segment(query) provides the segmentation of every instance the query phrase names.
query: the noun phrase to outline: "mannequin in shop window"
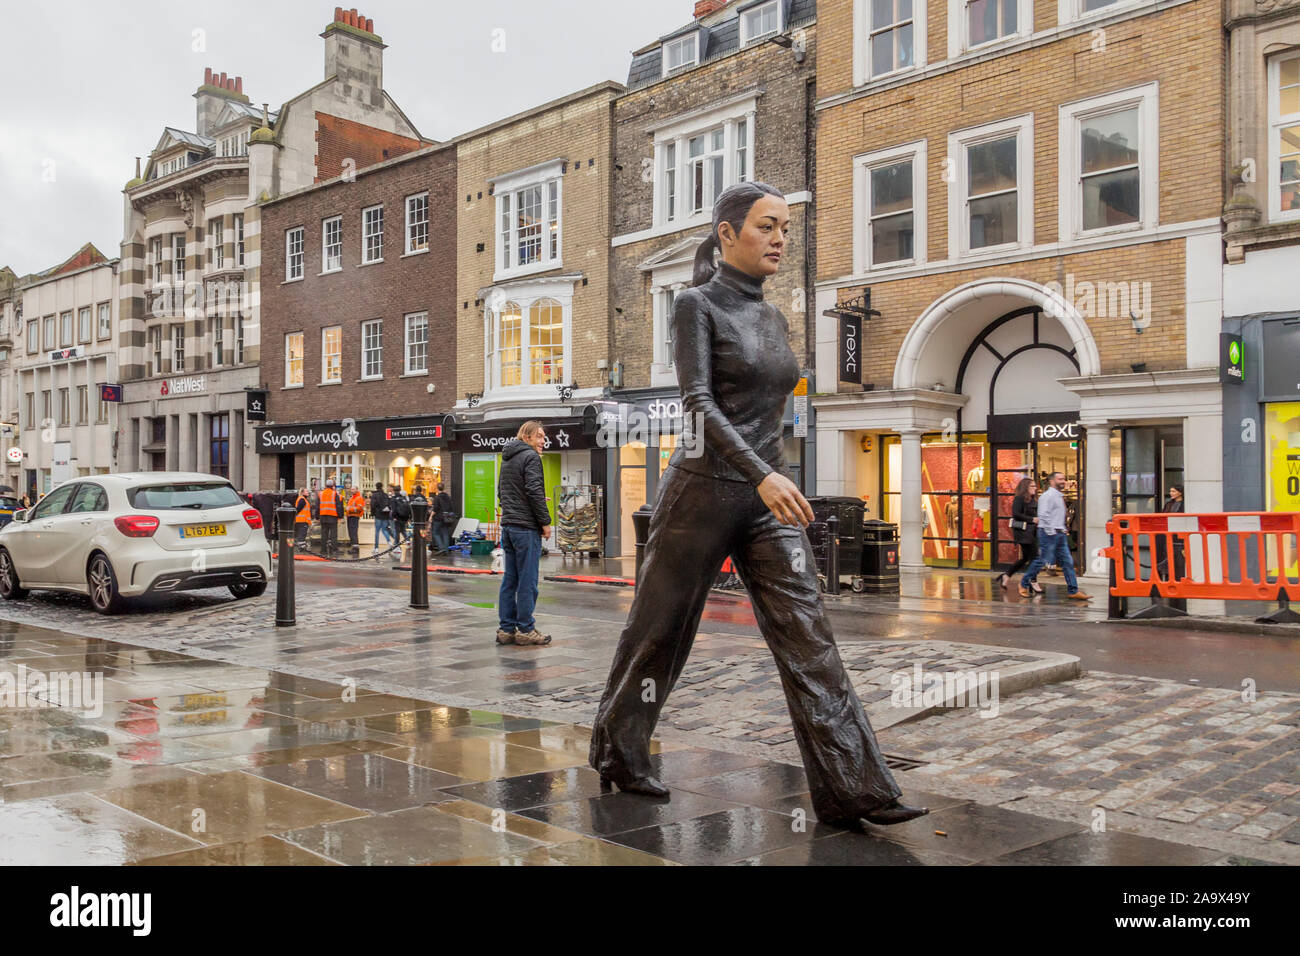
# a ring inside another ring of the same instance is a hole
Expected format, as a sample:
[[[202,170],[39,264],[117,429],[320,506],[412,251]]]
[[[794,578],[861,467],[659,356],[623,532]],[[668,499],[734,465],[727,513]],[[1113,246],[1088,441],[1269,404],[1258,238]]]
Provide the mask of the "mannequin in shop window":
[[[663,798],[669,796],[650,753],[650,741],[662,707],[686,663],[710,589],[723,560],[730,557],[751,598],[760,631],[776,659],[818,820],[837,827],[901,823],[928,811],[905,805],[835,646],[805,528],[813,519],[812,509],[790,477],[785,459],[781,417],[799,377],[800,365],[790,346],[787,319],[764,295],[763,281],[778,272],[791,219],[784,195],[764,182],[741,182],[725,190],[714,206],[711,232],[697,249],[693,287],[678,294],[673,306],[674,355],[686,421],[699,440],[677,447],[660,484],[636,592],[592,730],[589,762],[600,774],[602,786]]]

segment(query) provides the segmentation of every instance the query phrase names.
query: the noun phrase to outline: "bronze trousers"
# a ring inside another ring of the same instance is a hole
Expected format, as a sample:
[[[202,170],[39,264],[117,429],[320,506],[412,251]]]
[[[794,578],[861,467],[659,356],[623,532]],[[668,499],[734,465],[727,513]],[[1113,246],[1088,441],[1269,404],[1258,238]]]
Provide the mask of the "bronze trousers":
[[[824,821],[850,820],[900,797],[900,789],[885,764],[873,732],[838,653],[823,604],[810,542],[802,528],[781,524],[763,503],[752,485],[690,473],[672,465],[666,470],[653,516],[636,594],[618,645],[593,729],[589,762],[597,771],[638,777],[654,775],[648,746],[662,707],[686,663],[710,589],[725,556],[730,555],[748,591],[760,631],[776,661],[818,818]]]

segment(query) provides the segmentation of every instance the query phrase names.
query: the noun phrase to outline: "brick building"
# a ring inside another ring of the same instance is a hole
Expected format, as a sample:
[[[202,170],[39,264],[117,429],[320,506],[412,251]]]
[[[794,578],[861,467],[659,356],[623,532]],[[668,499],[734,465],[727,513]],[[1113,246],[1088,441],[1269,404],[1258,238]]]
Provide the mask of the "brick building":
[[[1224,126],[1222,12],[1218,3],[1075,0],[1006,3],[821,0],[818,13],[817,192],[817,353],[818,491],[868,498],[871,515],[901,524],[900,564],[999,568],[1015,557],[1006,519],[1017,480],[1065,471],[1076,554],[1082,559],[1107,542],[1103,525],[1112,512],[1157,510],[1171,484],[1185,484],[1187,510],[1221,510],[1219,347]]]
[[[540,419],[549,441],[543,457],[547,494],[554,499],[557,486],[605,486],[605,453],[582,428],[583,407],[601,396],[608,376],[610,335],[609,253],[612,161],[611,129],[612,103],[625,87],[606,81],[457,137],[456,429],[450,445],[455,500],[462,515],[493,523],[496,518],[495,480],[500,449],[526,419]]]
[[[613,352],[617,377],[610,414],[639,413],[656,426],[611,450],[608,489],[617,516],[608,536],[624,555],[635,552],[631,513],[655,499],[657,484],[674,448],[681,425],[680,396],[672,356],[670,318],[675,294],[690,285],[694,253],[711,228],[713,201],[729,184],[750,179],[770,183],[785,192],[791,215],[790,238],[780,272],[766,283],[767,296],[789,320],[790,345],[805,367],[811,366],[813,348],[807,313],[813,278],[812,164],[816,6],[812,0],[700,0],[690,22],[634,52],[626,92],[614,104],[615,170],[611,251]],[[806,474],[813,457],[787,423],[787,454],[796,477]]]
[[[269,239],[264,249],[262,376],[268,386],[266,424],[256,429],[261,489],[301,487],[314,477],[322,487],[326,477],[372,489],[377,481],[402,485],[408,494],[417,482],[428,492],[442,477],[443,421],[455,401],[456,193],[456,149],[454,143],[426,147],[261,203],[262,234]]]
[[[1228,130],[1226,160],[1233,191],[1224,208],[1226,257],[1223,282],[1224,332],[1239,336],[1244,356],[1244,376],[1225,379],[1223,400],[1224,506],[1231,511],[1275,510],[1300,512],[1300,300],[1292,281],[1300,268],[1300,4],[1292,2],[1258,3],[1253,0],[1232,0],[1227,6],[1228,50]]]
[[[125,187],[119,339],[124,397],[119,438],[121,469],[205,471],[230,477],[237,487],[253,490],[259,477],[248,414],[250,390],[261,388],[260,201],[427,145],[383,88],[383,43],[370,19],[338,8],[323,33],[325,60],[324,79],[274,110],[253,107],[240,78],[208,70],[196,94],[196,123],[194,131],[166,127],[145,166]]]

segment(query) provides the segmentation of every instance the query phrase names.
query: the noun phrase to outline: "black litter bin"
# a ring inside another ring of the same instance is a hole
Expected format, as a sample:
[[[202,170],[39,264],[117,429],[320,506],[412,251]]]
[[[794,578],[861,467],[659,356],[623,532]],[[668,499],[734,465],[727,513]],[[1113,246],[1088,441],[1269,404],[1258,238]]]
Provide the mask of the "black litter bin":
[[[838,518],[838,568],[840,577],[851,577],[854,591],[862,590],[860,583],[863,567],[863,528],[866,520],[864,502],[857,498],[845,497],[816,497],[808,499],[814,513],[814,521],[807,530],[819,571],[824,580],[826,576],[828,549],[827,519],[833,514]]]
[[[875,593],[899,593],[898,530],[896,525],[876,519],[868,519],[863,524],[863,541],[861,553],[861,587],[854,580],[854,589]]]

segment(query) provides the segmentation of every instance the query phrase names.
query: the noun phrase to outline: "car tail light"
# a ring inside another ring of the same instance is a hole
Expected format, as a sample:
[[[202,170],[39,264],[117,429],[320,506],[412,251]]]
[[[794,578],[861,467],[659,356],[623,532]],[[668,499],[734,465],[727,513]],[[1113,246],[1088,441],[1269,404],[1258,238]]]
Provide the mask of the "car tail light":
[[[243,511],[242,516],[251,528],[256,529],[261,529],[263,525],[262,517],[258,511],[251,509]]]
[[[114,519],[115,527],[125,536],[135,538],[151,537],[156,531],[160,523],[158,518],[146,515],[138,516],[122,516]]]

